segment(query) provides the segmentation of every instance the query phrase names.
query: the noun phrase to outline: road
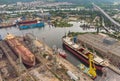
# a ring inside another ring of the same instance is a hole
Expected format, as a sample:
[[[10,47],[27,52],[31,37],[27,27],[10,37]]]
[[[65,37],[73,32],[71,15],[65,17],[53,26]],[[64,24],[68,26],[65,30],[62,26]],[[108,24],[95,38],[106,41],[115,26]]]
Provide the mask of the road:
[[[96,8],[103,14],[113,23],[120,28],[120,24],[113,19],[102,9],[100,7],[93,3],[93,6]]]

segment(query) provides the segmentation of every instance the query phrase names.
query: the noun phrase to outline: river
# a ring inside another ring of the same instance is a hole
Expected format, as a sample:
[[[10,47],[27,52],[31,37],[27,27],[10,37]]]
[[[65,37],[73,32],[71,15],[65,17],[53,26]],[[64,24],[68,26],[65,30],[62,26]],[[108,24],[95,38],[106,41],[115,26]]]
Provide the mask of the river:
[[[44,42],[50,46],[51,48],[54,44],[55,45],[59,48],[62,48],[62,42],[61,38],[66,34],[64,33],[68,33],[69,31],[74,32],[92,32],[96,30],[92,29],[88,30],[84,30],[80,27],[80,23],[76,22],[69,22],[73,24],[73,26],[71,27],[62,28],[58,27],[54,27],[50,26],[47,24],[46,23],[44,28],[38,28],[23,30],[19,30],[19,28],[15,27],[8,28],[4,29],[0,29],[0,35],[2,36],[3,40],[7,34],[7,33],[11,33],[15,35],[22,36],[26,34],[27,33],[33,33],[37,38],[38,39],[43,40],[44,37]],[[74,57],[72,54],[68,54],[67,57],[67,58],[72,64],[77,65],[79,64],[79,61],[75,58]]]

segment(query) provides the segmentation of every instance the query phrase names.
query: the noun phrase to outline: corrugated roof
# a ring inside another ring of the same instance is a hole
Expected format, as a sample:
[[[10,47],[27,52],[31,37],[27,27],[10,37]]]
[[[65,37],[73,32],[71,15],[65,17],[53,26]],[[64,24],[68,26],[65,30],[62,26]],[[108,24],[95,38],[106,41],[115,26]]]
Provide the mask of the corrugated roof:
[[[93,48],[95,48],[105,53],[109,53],[115,55],[120,56],[119,52],[120,54],[120,42],[116,41],[117,40],[109,37],[107,37],[107,40],[106,42],[108,42],[113,43],[111,44],[107,43],[109,44],[102,42],[106,39],[106,37],[104,36],[93,34],[84,34],[82,35],[78,35],[78,40],[79,40],[89,45],[93,46]]]

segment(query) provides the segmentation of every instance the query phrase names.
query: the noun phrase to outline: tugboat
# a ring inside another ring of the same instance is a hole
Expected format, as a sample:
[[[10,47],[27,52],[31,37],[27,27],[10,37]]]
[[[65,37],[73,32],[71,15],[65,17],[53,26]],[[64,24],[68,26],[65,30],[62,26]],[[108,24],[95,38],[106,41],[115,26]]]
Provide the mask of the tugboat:
[[[53,45],[52,49],[53,49],[54,54],[59,54],[62,58],[66,58],[67,56],[66,52],[62,49],[61,48],[57,48],[56,45]]]
[[[60,48],[58,48],[58,52],[61,57],[66,58],[67,56],[66,52],[62,49]]]

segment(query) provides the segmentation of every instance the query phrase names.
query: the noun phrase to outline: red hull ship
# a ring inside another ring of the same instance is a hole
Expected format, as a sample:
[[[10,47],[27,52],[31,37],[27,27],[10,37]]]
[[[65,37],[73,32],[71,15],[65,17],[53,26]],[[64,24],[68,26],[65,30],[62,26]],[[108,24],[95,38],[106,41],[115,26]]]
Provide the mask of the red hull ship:
[[[37,23],[37,20],[24,20],[17,23],[20,25],[25,24],[32,24]]]
[[[72,40],[74,40],[70,37],[63,37],[63,46],[69,51],[76,56],[83,62],[88,65],[89,65],[89,60],[88,55],[91,54],[94,56],[94,63],[97,70],[101,71],[104,66],[105,62],[103,59],[92,53],[86,49],[82,46],[78,45],[78,44],[73,42]]]
[[[21,56],[23,63],[30,66],[34,66],[35,64],[35,56],[24,46],[17,40],[18,39],[13,36],[14,35],[8,34],[6,38],[6,41],[8,44],[13,50],[14,52],[15,50],[15,52],[18,57]]]

